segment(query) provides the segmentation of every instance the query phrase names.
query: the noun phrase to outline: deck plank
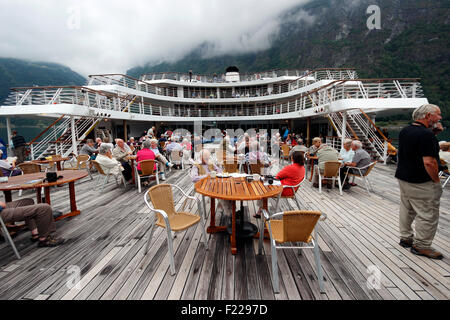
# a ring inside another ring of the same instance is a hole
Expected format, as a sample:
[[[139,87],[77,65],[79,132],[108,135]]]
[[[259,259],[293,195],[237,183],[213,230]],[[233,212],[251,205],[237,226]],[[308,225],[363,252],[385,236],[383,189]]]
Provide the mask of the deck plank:
[[[265,239],[262,256],[258,254],[258,243],[256,239],[238,243],[238,255],[231,255],[229,237],[226,233],[208,234],[208,251],[201,240],[200,225],[177,234],[174,244],[177,275],[172,277],[169,272],[169,262],[165,229],[156,228],[148,255],[143,254],[147,242],[151,216],[143,201],[144,193],[140,194],[133,187],[119,188],[112,180],[105,188],[103,193],[93,190],[93,183],[88,177],[76,183],[77,203],[82,215],[57,222],[57,233],[67,239],[65,245],[55,248],[38,249],[29,240],[29,232],[21,232],[14,240],[23,258],[17,261],[11,249],[5,242],[0,242],[0,299],[51,300],[64,299],[87,300],[102,299],[213,299],[220,300],[241,299],[334,299],[403,299],[448,300],[450,296],[450,187],[445,189],[442,196],[440,222],[433,246],[444,253],[445,259],[436,261],[416,256],[398,245],[398,224],[399,190],[392,166],[377,165],[369,176],[375,189],[372,195],[368,195],[361,180],[355,180],[360,186],[351,188],[341,196],[336,188],[329,190],[325,188],[321,195],[307,180],[297,194],[302,209],[320,210],[329,216],[319,229],[319,243],[326,293],[321,295],[318,287],[315,261],[312,250],[305,250],[300,257],[296,250],[278,251],[280,294],[273,294],[270,243]],[[167,182],[179,185],[186,193],[197,196],[187,171],[173,170],[167,174]],[[51,189],[53,209],[64,211],[69,207],[68,186]],[[367,288],[367,267],[377,265],[382,273],[381,287],[376,290]],[[81,268],[81,289],[67,287],[68,268],[74,265]],[[197,203],[185,202],[180,191],[174,190],[175,208],[198,213]],[[257,209],[257,202],[244,203],[248,221],[259,225],[259,221],[252,217]],[[297,205],[292,199],[282,199],[279,210],[295,210]],[[229,216],[219,211],[216,216],[218,223],[225,224]],[[35,192],[25,191],[21,197],[35,197]],[[268,206],[272,211],[276,201],[271,200]],[[207,223],[209,223],[209,201],[207,200]],[[275,173],[279,170],[275,165],[270,172]],[[13,198],[18,199],[18,192],[13,192]]]

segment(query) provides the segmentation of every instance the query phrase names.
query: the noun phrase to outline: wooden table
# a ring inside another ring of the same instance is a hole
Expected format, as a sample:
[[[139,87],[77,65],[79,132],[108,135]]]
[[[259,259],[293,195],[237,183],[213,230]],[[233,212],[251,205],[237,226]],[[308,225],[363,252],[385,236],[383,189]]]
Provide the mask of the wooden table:
[[[214,178],[207,177],[197,182],[194,187],[196,192],[203,195],[203,205],[205,204],[204,199],[205,196],[210,197],[211,201],[211,218],[210,225],[207,229],[207,233],[213,233],[222,232],[227,230],[227,226],[215,226],[215,199],[233,200],[232,211],[231,251],[233,255],[237,253],[236,240],[236,201],[242,201],[263,200],[263,208],[267,210],[268,206],[268,198],[274,197],[283,191],[283,186],[264,186],[262,181],[247,182],[246,178]]]
[[[48,164],[53,162],[56,163],[57,167],[57,171],[62,171],[61,162],[67,161],[70,159],[67,157],[63,157],[65,158],[58,158],[51,160],[35,160],[31,161],[32,163],[41,164]]]
[[[66,170],[57,172],[58,177],[59,175],[64,177],[53,183],[43,182],[39,182],[32,184],[27,183],[34,180],[42,180],[46,178],[46,173],[38,173],[22,175],[9,178],[8,182],[4,183],[0,183],[0,191],[4,191],[5,201],[10,203],[12,200],[12,191],[19,190],[36,189],[37,204],[42,202],[41,191],[44,187],[45,202],[51,205],[50,192],[50,187],[63,185],[69,183],[69,188],[70,204],[71,210],[70,212],[61,216],[55,220],[57,221],[69,217],[79,215],[81,212],[77,209],[75,193],[75,181],[79,180],[87,176],[88,172],[84,170]]]

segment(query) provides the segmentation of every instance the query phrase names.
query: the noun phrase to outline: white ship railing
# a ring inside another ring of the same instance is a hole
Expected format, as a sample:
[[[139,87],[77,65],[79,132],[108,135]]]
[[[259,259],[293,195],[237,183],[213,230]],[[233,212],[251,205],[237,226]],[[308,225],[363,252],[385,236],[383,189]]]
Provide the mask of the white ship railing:
[[[280,94],[293,91],[322,80],[348,80],[357,78],[357,72],[353,69],[317,69],[300,76],[295,80],[273,85],[270,92],[267,84],[251,86],[240,86],[236,84],[235,88],[219,88],[219,92],[216,87],[184,87],[184,98],[194,98],[211,99],[256,97]],[[141,80],[126,75],[118,74],[105,74],[101,75],[89,75],[88,86],[97,85],[116,85],[157,95],[172,97],[178,97],[178,88],[175,86],[163,87],[150,84],[144,81],[148,80],[144,75]]]
[[[231,105],[217,106],[213,104],[193,104],[185,105],[181,103],[170,106],[165,106],[153,104],[141,97],[133,99],[127,95],[110,94],[83,87],[48,87],[14,88],[4,105],[13,105],[25,95],[25,99],[21,102],[21,106],[32,105],[67,104],[76,104],[98,109],[105,110],[105,115],[109,111],[115,111],[151,115],[177,117],[228,117],[274,115],[288,113],[312,108],[316,114],[324,114],[329,113],[325,107],[334,101],[348,99],[372,99],[395,98],[420,98],[424,96],[418,79],[359,79],[355,80],[338,80],[316,89],[302,94],[288,101],[268,103],[260,103],[249,105]]]

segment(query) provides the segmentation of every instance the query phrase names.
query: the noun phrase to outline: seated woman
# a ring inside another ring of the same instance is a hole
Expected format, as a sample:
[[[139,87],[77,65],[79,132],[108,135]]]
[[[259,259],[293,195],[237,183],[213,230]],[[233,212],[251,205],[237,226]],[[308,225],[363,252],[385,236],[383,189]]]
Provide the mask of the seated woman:
[[[212,163],[210,159],[211,155],[210,151],[206,149],[202,149],[200,152],[200,156],[201,162],[195,162],[191,170],[191,178],[194,183],[200,180],[209,176],[212,171],[217,171],[215,172],[220,173],[223,171],[219,167]],[[221,206],[223,211],[224,212],[230,213],[232,209],[232,201],[219,199],[217,207],[217,211]]]
[[[116,177],[120,175],[124,169],[123,168],[121,164],[112,156],[112,151],[110,145],[103,143],[102,143],[99,149],[99,153],[96,159],[97,163],[98,162],[105,174],[110,174]]]
[[[283,186],[296,186],[304,179],[306,171],[304,165],[304,153],[300,151],[296,151],[291,155],[292,164],[285,167],[280,171],[278,173],[275,178],[280,181]],[[290,188],[284,188],[281,197],[289,197],[294,195],[294,191]],[[258,201],[259,211],[253,216],[256,218],[261,218],[262,201]],[[297,191],[298,187],[294,190]]]
[[[141,150],[137,152],[136,158],[137,164],[138,162],[137,169],[139,174],[142,174],[140,162],[146,160],[156,160],[156,156],[154,152],[154,151],[151,150],[151,140],[147,140],[143,141]],[[163,181],[167,180],[163,172],[161,179]],[[154,169],[155,171],[157,166],[155,162],[155,164]]]
[[[267,153],[264,152],[260,150],[260,146],[259,142],[255,140],[250,143],[250,146],[249,151],[245,156],[245,162],[248,164],[254,164],[258,162],[263,164],[265,169],[266,168],[270,167],[271,163],[270,158]]]
[[[15,159],[14,157],[12,162],[8,162],[8,159],[12,159],[10,158],[6,159],[0,159],[0,165],[0,169],[5,177],[16,176],[21,175],[21,170],[17,169],[16,166],[16,157]],[[3,156],[3,152],[4,151],[0,150],[0,158]]]
[[[191,178],[194,183],[208,176],[209,176],[210,172],[215,171],[220,174],[222,171],[221,169],[210,161],[211,155],[210,151],[206,149],[202,149],[200,152],[200,157],[201,161],[199,161],[195,162],[191,170],[190,174]]]

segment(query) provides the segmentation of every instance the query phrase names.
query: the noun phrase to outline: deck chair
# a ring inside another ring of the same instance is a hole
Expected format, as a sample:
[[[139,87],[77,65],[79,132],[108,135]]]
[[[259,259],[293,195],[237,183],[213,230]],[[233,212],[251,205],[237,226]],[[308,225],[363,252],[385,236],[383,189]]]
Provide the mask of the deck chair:
[[[281,153],[281,158],[283,161],[283,165],[286,158],[289,162],[290,156],[290,149],[288,145],[286,144],[282,144],[281,147],[282,155]]]
[[[101,187],[100,192],[102,192],[105,186],[108,182],[109,178],[111,175],[109,172],[105,173],[101,166],[97,161],[93,160],[91,160],[91,162],[94,166],[98,172],[98,175],[97,182],[94,186],[94,188],[97,188],[101,183]],[[126,182],[122,174],[120,174],[119,177],[113,175],[116,181],[116,184],[119,185],[118,180],[119,179],[120,179],[126,189]],[[102,183],[101,179],[103,175],[104,178]]]
[[[265,175],[265,167],[263,162],[258,161],[255,163],[247,163],[248,167],[248,173],[250,174],[254,174]]]
[[[165,184],[160,184],[149,189],[144,196],[144,200],[151,213],[153,214],[149,238],[146,246],[145,253],[146,255],[149,250],[154,231],[155,225],[166,229],[170,262],[170,271],[172,276],[176,274],[174,256],[172,231],[177,232],[183,231],[201,222],[202,234],[206,249],[208,249],[208,243],[205,228],[204,212],[197,214],[186,212],[177,212],[174,205],[173,188],[178,189],[185,198],[196,201],[198,210],[202,210],[203,208],[199,199],[192,196],[188,196],[181,188],[175,185]],[[149,200],[151,201],[152,205],[151,207]]]
[[[345,178],[344,182],[345,181],[346,181],[348,176],[354,177],[353,178],[353,182],[356,177],[360,177],[364,180],[366,189],[369,195],[370,195],[371,188],[373,192],[373,188],[369,179],[368,176],[371,171],[374,167],[378,161],[374,161],[368,165],[360,168],[353,167],[349,167],[347,170]],[[350,170],[351,169],[358,171],[356,172],[358,173],[353,173],[349,172]],[[363,175],[363,170],[367,170],[366,171]]]
[[[138,189],[139,194],[140,193],[142,192],[141,187],[141,179],[155,177],[157,186],[159,184],[158,167],[158,162],[155,160],[144,160],[137,163],[135,165],[135,181],[137,185]],[[142,173],[140,175],[137,168],[138,164],[140,164]],[[156,171],[155,168],[155,163],[156,165]]]
[[[332,182],[332,186],[336,185],[335,184],[335,180],[337,179],[338,181],[340,194],[341,196],[343,195],[342,186],[340,178],[340,169],[341,163],[338,161],[328,161],[326,162],[325,163],[324,172],[323,176],[321,175],[319,165],[315,166],[315,170],[318,176],[319,184],[319,193],[322,193],[322,180],[331,180]]]
[[[64,170],[87,170],[88,173],[92,181],[93,179],[91,172],[89,168],[90,159],[89,155],[78,155],[76,158],[76,166]]]
[[[314,249],[314,254],[317,271],[317,276],[319,284],[320,292],[325,293],[324,288],[318,241],[317,223],[326,219],[326,215],[317,211],[292,211],[276,213],[270,217],[267,211],[263,209],[264,219],[261,219],[261,231],[264,227],[264,220],[266,220],[266,226],[269,233],[271,245],[272,271],[273,275],[272,280],[275,294],[280,292],[279,287],[277,249],[298,249],[300,254],[302,249]],[[259,254],[261,254],[263,242],[264,232],[260,232],[259,247]],[[276,244],[285,244],[290,242],[293,246],[282,246]],[[301,243],[301,246],[293,245],[296,243]],[[276,219],[273,218],[282,218]],[[312,236],[313,231],[314,235]]]
[[[240,166],[239,162],[234,160],[235,159],[230,159],[228,160],[229,161],[225,160],[222,165],[223,169],[224,172],[233,173],[239,173],[240,171]]]
[[[183,156],[179,154],[183,152],[180,150],[173,150],[170,154],[170,162],[175,165],[181,165],[182,169],[183,171],[184,169]]]
[[[4,235],[5,241],[9,242],[16,256],[20,261],[21,257],[15,245],[3,220],[0,214],[0,222],[3,235]]]
[[[306,173],[305,171],[305,175],[301,182],[294,186],[283,185],[283,190],[289,188],[291,188],[293,192],[293,195],[291,196],[283,196],[282,193],[278,194],[275,208],[275,212],[278,212],[280,199],[282,198],[286,198],[294,199],[297,205],[299,210],[300,210],[300,204],[296,196],[296,193],[300,187],[304,182],[306,179]]]
[[[24,174],[30,174],[37,173],[41,172],[41,167],[43,167],[39,164],[34,163],[30,162],[25,162],[20,164],[16,167],[19,168],[22,172]]]
[[[450,179],[450,174],[448,168],[447,170],[441,171],[439,172],[439,176],[440,178],[444,178],[444,181],[442,187],[445,188]],[[448,163],[444,160],[441,159],[441,165],[445,166],[447,165],[448,167]]]

